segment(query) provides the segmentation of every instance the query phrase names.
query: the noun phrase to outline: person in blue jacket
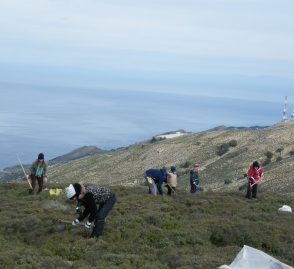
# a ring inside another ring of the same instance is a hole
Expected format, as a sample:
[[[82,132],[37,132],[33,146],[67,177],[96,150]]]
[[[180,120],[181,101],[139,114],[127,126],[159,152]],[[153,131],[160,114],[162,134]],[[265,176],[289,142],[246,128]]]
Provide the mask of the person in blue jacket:
[[[144,174],[144,178],[145,178],[149,188],[149,194],[156,196],[158,191],[160,195],[164,195],[162,188],[163,181],[164,182],[168,182],[166,181],[172,177],[163,169],[147,169]]]

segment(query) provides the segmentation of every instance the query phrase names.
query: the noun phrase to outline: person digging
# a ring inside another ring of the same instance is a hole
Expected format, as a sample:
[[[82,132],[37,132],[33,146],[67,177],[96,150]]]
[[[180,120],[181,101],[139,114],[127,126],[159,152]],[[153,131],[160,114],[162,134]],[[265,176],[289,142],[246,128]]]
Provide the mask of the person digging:
[[[109,213],[113,207],[116,202],[116,196],[113,191],[103,187],[97,186],[85,186],[81,183],[71,184],[65,188],[65,193],[67,197],[71,200],[80,202],[80,205],[84,206],[84,210],[77,219],[75,219],[72,223],[73,226],[78,226],[79,222],[89,217],[84,227],[90,230],[92,222],[94,222],[94,226],[91,234],[91,238],[97,238],[102,235],[104,227],[106,217]],[[99,208],[97,208],[97,204],[99,204]]]
[[[256,199],[257,197],[257,193],[258,185],[260,181],[264,174],[264,170],[259,164],[257,161],[254,161],[250,166],[247,173],[248,175],[247,182],[248,180],[247,192],[245,198],[250,199],[251,199],[251,191],[252,193],[252,198]]]

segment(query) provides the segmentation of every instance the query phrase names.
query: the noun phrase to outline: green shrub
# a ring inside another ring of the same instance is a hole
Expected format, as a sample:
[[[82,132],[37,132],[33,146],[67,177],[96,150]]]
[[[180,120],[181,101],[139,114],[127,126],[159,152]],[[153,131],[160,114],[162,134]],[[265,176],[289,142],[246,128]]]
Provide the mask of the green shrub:
[[[218,156],[222,156],[224,154],[229,151],[229,144],[222,144],[222,145],[218,147],[217,154]]]
[[[280,156],[278,156],[276,160],[278,162],[282,160],[283,158]]]
[[[268,158],[266,159],[271,159],[273,157],[273,153],[269,151],[268,150],[265,154],[265,156]]]
[[[153,136],[150,142],[151,143],[157,142],[158,140],[154,137]]]
[[[263,163],[263,166],[265,166],[271,163],[271,159],[267,158]]]
[[[281,154],[281,153],[284,149],[282,146],[280,149],[279,147],[276,151],[276,152]]]
[[[224,182],[224,184],[228,184],[232,183],[232,180],[228,179],[225,179]]]
[[[229,146],[232,147],[236,147],[237,145],[237,141],[236,140],[232,140],[229,142]]]
[[[191,162],[187,161],[179,167],[183,168],[187,168],[191,166]]]

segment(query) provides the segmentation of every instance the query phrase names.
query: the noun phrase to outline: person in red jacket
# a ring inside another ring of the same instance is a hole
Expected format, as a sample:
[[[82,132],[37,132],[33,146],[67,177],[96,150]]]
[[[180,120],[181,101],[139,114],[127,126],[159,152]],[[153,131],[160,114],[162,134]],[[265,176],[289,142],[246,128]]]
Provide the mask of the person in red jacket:
[[[251,189],[252,191],[252,198],[257,198],[257,191],[258,185],[260,181],[260,178],[263,177],[263,173],[264,171],[257,161],[254,161],[250,166],[247,173],[248,177],[248,182],[247,193],[245,197],[246,198],[251,199]]]

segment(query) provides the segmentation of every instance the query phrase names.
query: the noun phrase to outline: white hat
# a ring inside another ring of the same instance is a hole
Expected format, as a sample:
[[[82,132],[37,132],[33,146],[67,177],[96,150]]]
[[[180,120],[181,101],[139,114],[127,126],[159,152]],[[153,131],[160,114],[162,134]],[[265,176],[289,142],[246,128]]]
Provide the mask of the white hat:
[[[69,186],[65,188],[65,193],[67,197],[67,198],[71,199],[76,193],[74,186],[71,184]]]

